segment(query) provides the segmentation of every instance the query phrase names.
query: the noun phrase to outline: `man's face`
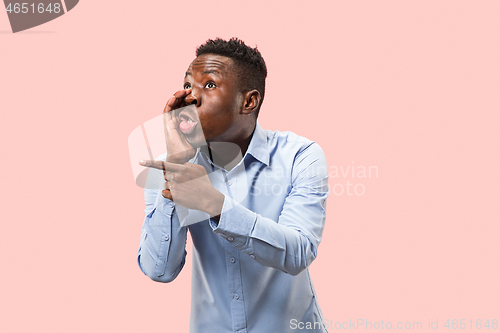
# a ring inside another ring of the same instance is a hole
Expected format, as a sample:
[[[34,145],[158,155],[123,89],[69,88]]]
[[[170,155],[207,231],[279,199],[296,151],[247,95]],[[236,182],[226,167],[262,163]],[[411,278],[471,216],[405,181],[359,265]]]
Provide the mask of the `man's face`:
[[[179,114],[181,121],[180,127],[189,142],[194,145],[200,141],[201,131],[195,129],[201,124],[206,142],[231,142],[238,143],[244,124],[249,119],[242,117],[240,112],[244,104],[244,97],[238,86],[233,60],[227,57],[210,54],[205,54],[196,58],[189,66],[184,81],[184,89],[191,89],[191,93],[185,99],[186,104],[195,104],[199,119],[199,124],[197,117],[193,115],[193,108],[188,108]]]

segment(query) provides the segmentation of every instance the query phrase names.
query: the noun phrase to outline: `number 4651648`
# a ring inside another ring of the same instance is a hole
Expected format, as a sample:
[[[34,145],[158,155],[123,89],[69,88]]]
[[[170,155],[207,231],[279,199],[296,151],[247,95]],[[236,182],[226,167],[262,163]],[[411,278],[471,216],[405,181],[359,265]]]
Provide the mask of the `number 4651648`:
[[[41,13],[47,12],[52,13],[52,12],[56,13],[60,13],[61,9],[61,4],[57,3],[52,4],[50,3],[45,7],[43,3],[39,3],[36,7],[34,3],[28,4],[30,3],[9,3],[5,10],[9,13],[15,12],[14,13]]]

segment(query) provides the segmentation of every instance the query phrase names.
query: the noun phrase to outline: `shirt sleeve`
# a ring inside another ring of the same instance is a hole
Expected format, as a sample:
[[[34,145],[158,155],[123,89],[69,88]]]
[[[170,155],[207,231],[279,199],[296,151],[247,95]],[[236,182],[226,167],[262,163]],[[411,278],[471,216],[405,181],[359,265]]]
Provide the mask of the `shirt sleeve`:
[[[232,243],[234,247],[249,255],[262,265],[276,268],[289,274],[296,275],[306,269],[315,258],[325,224],[326,208],[326,201],[328,194],[328,172],[325,155],[317,143],[313,143],[295,156],[292,171],[292,188],[286,199],[278,221],[266,218],[248,209],[226,195],[218,224],[213,219],[209,222],[214,231]]]
[[[187,228],[180,225],[176,210],[175,204],[161,195],[165,181],[161,170],[150,168],[144,192],[145,202],[146,203],[145,216],[141,232],[140,245],[137,258],[139,266],[143,273],[155,281],[160,282],[170,282],[174,280],[183,268],[187,252],[185,251],[187,232]]]

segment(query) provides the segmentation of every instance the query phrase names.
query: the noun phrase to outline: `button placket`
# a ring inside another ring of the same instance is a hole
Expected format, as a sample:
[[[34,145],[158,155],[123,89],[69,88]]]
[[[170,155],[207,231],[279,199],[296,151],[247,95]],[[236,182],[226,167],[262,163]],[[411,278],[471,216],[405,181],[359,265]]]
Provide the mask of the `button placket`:
[[[240,253],[228,242],[225,243],[226,257],[226,262],[228,282],[228,293],[232,299],[231,304],[231,312],[233,332],[245,332],[241,330],[247,325],[246,319],[244,299],[242,282]]]

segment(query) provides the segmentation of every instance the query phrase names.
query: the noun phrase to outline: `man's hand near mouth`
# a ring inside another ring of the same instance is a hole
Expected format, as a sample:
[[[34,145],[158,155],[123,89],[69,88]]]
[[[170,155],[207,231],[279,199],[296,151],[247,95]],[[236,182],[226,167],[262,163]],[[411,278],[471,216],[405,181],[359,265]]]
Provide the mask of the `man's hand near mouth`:
[[[196,125],[196,123],[188,122],[188,117],[185,116],[181,119],[174,110],[186,106],[185,97],[190,93],[191,89],[184,89],[176,92],[167,102],[163,113],[164,117],[165,132],[167,151],[167,156],[166,161],[172,163],[183,164],[185,163],[195,156],[196,150],[187,140],[183,132],[187,134],[191,133]]]

